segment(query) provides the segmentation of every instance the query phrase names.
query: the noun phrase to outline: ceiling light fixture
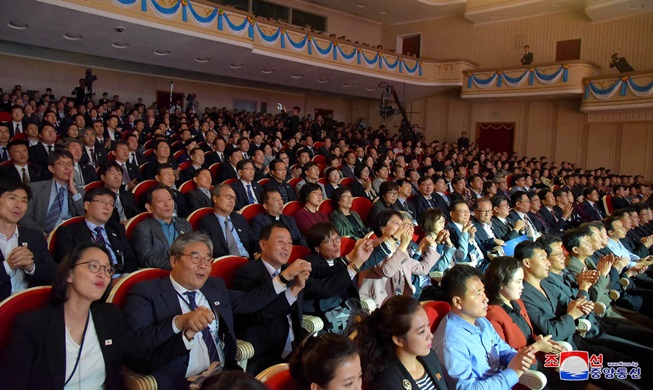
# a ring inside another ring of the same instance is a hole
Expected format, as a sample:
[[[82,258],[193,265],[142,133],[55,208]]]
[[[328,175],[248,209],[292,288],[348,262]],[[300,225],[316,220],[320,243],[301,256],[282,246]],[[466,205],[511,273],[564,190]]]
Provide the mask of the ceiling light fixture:
[[[352,83],[344,83],[342,86],[346,88],[349,88],[354,86],[356,84]]]
[[[206,63],[210,61],[210,58],[206,57],[199,57],[195,58],[195,61],[199,63]]]
[[[371,92],[376,90],[378,88],[374,87],[370,87],[366,88],[366,90],[367,91]]]
[[[366,8],[367,6],[366,4],[362,4],[358,3],[360,4],[356,4],[356,7],[361,8]]]
[[[389,13],[390,12],[383,10],[381,10],[377,12],[380,13],[378,14],[385,15]]]
[[[299,79],[303,77],[303,74],[293,74],[292,73],[291,78],[295,79]]]
[[[274,72],[274,69],[262,69],[261,72],[265,74],[270,74]]]
[[[228,66],[232,69],[241,69],[243,66],[243,64],[231,64]]]
[[[7,26],[13,29],[20,30],[24,30],[29,28],[29,26],[27,23],[14,21],[11,21],[7,23]]]
[[[64,39],[72,41],[77,41],[82,39],[82,35],[78,34],[64,33],[63,36]]]
[[[318,79],[317,82],[320,83],[328,83],[330,81],[327,77],[327,79]]]
[[[115,42],[111,45],[115,48],[120,49],[124,49],[129,47],[129,44],[125,42]]]
[[[154,53],[155,55],[160,56],[166,56],[171,54],[172,53],[168,50],[155,50]]]

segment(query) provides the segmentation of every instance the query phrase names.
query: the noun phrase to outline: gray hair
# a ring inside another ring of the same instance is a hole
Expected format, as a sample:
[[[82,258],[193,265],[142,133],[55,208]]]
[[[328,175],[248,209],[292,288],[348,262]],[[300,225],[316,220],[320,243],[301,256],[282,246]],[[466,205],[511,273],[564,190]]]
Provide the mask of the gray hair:
[[[229,188],[233,190],[233,189],[230,185],[221,183],[214,186],[211,192],[212,197],[220,197],[222,189],[225,188]]]
[[[209,249],[209,252],[212,256],[213,250],[213,243],[210,237],[206,233],[197,231],[182,234],[175,239],[171,246],[170,252],[172,257],[176,257],[181,255],[187,246],[194,243],[199,242],[206,244]]]

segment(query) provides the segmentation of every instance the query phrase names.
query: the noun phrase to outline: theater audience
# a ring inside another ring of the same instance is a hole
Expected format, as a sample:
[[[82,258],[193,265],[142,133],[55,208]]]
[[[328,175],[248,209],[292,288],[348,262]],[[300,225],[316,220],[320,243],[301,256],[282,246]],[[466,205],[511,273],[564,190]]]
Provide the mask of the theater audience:
[[[192,180],[196,188],[190,191],[185,194],[187,204],[191,213],[196,210],[205,207],[213,207],[213,203],[211,198],[211,187],[212,179],[210,171],[206,168],[199,168],[193,172],[193,176]]]
[[[266,212],[257,214],[250,222],[250,225],[253,237],[258,237],[263,227],[275,223],[280,223],[287,227],[292,236],[293,245],[301,245],[306,246],[306,240],[298,228],[294,218],[282,214],[284,204],[280,192],[271,188],[263,192],[261,199],[262,205]],[[255,246],[258,252],[258,245]]]
[[[108,189],[115,194],[115,207],[111,216],[111,220],[115,222],[125,223],[129,219],[140,213],[141,209],[137,205],[134,194],[130,191],[124,189],[123,182],[123,171],[117,162],[106,162],[99,167],[98,172],[100,179],[104,184],[104,187]],[[116,148],[121,148],[119,143]]]
[[[351,210],[353,199],[351,191],[346,187],[339,187],[333,192],[331,201],[335,210],[329,216],[329,220],[333,223],[339,235],[359,239],[369,232],[370,228],[363,222],[359,214],[355,211]]]
[[[328,222],[329,218],[323,213],[317,210],[323,200],[323,190],[319,185],[312,183],[305,184],[299,194],[299,200],[304,203],[304,207],[298,210],[293,216],[301,233],[305,235],[309,228],[315,224],[321,222]]]

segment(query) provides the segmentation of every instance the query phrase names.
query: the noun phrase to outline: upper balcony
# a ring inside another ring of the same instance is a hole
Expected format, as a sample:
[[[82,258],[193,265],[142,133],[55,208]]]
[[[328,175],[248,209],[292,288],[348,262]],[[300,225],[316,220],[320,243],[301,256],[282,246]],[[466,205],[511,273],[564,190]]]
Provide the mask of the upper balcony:
[[[653,106],[653,69],[619,74],[604,75],[586,78],[584,82],[584,92],[581,107],[581,111],[586,113],[603,112],[617,112],[621,110],[638,111],[650,111]]]
[[[582,96],[584,89],[583,79],[598,75],[600,67],[592,61],[580,60],[560,62],[506,68],[498,68],[469,70],[464,72],[464,80],[460,97],[469,99],[500,98],[522,98],[563,97]]]
[[[478,64],[465,60],[434,60],[418,59],[337,39],[292,26],[257,17],[244,11],[202,3],[196,0],[22,0],[8,9],[10,20],[17,20],[29,24],[29,34],[11,29],[3,39],[18,43],[72,51],[139,63],[169,67],[258,83],[260,88],[274,84],[299,90],[308,89],[364,97],[379,98],[378,84],[384,82],[394,84],[399,93],[407,100],[423,97],[462,86],[464,71],[475,68]],[[84,38],[73,42],[57,39],[63,36],[77,36]],[[117,33],[116,26],[126,27]]]

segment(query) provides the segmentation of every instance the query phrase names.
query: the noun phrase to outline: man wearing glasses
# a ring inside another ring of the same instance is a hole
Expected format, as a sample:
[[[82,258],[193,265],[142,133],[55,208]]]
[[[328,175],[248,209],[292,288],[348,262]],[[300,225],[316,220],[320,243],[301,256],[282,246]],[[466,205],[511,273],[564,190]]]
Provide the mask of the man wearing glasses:
[[[201,232],[190,232],[176,238],[171,247],[169,260],[171,269],[169,276],[140,283],[134,286],[129,293],[124,310],[127,327],[149,347],[158,346],[181,333],[188,352],[153,373],[159,389],[171,389],[188,388],[189,382],[197,376],[219,364],[225,369],[240,369],[236,362],[236,341],[232,315],[254,312],[260,310],[277,298],[277,293],[271,286],[261,285],[247,293],[227,290],[222,279],[209,276],[212,262],[213,242],[209,236]],[[282,285],[280,294],[288,288]]]
[[[33,199],[29,202],[26,214],[20,221],[20,225],[26,227],[42,231],[46,236],[61,222],[75,216],[84,215],[83,198],[84,190],[76,188],[73,175],[73,156],[69,151],[55,149],[48,157],[48,169],[52,174],[52,180],[42,181],[30,183]]]
[[[134,252],[126,236],[124,227],[121,223],[110,222],[115,206],[116,194],[106,187],[99,187],[84,195],[84,207],[86,212],[84,220],[72,223],[57,229],[54,235],[55,243],[55,259],[58,263],[77,246],[85,242],[92,242],[98,246],[106,248],[111,255],[112,264],[116,271],[112,278],[117,278],[125,274],[136,270],[137,264]]]
[[[483,272],[489,263],[491,259],[488,254],[495,256],[504,255],[501,246],[504,245],[504,241],[496,237],[492,229],[492,224],[491,220],[493,215],[492,201],[488,198],[481,198],[476,201],[474,209],[474,217],[471,219],[473,224],[476,229],[476,233],[474,235],[477,245],[482,252],[484,259],[483,263],[478,268]]]

